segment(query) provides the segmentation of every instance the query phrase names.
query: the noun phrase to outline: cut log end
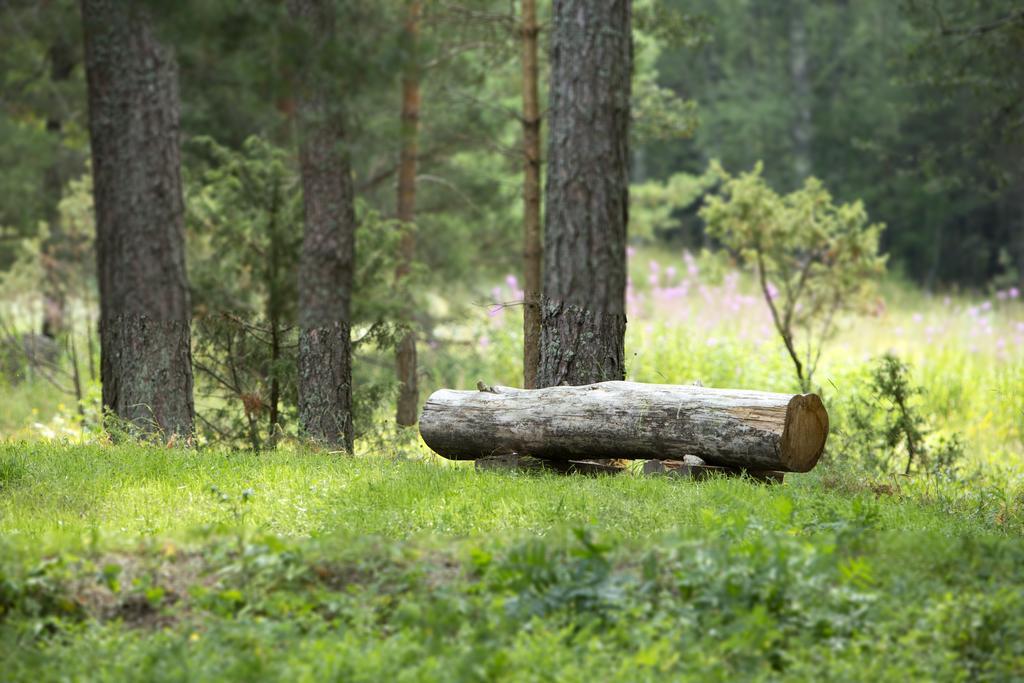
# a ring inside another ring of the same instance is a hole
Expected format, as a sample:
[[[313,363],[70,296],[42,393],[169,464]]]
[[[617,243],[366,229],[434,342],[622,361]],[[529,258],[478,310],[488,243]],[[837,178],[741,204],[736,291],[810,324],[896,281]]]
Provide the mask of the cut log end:
[[[785,424],[780,444],[780,457],[785,467],[791,472],[808,472],[814,467],[823,453],[829,430],[829,420],[827,412],[820,398],[815,394],[794,395],[787,406]]]

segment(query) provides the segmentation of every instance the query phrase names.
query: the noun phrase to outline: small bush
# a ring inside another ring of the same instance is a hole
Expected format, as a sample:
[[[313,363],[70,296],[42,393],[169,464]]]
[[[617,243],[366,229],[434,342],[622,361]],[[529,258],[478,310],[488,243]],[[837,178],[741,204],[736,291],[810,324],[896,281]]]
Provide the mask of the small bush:
[[[710,197],[699,214],[706,220],[708,234],[719,241],[755,271],[775,327],[789,354],[802,390],[810,392],[824,343],[835,334],[839,314],[860,310],[870,301],[873,283],[884,270],[886,257],[878,254],[883,223],[870,224],[863,203],[837,204],[819,179],[808,178],[800,190],[781,196],[769,187],[761,175],[762,167],[759,163],[752,172],[733,177],[715,163],[712,170],[722,178],[722,195]]]
[[[844,406],[846,425],[841,443],[841,454],[875,474],[886,474],[899,470],[908,475],[914,472],[948,476],[954,474],[963,460],[964,450],[960,436],[937,434],[922,409],[924,390],[911,381],[909,365],[889,352],[877,359],[869,369],[866,379],[867,392],[856,393]]]

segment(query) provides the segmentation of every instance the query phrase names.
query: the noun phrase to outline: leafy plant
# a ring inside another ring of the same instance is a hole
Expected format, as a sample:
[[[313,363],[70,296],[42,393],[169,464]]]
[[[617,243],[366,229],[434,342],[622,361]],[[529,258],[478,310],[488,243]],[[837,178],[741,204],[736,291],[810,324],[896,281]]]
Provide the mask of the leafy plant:
[[[810,392],[824,343],[835,333],[838,314],[863,308],[870,299],[873,283],[884,270],[886,257],[878,254],[882,223],[870,224],[862,203],[836,204],[821,182],[809,177],[801,189],[785,195],[776,194],[764,181],[760,162],[751,172],[732,177],[715,162],[711,168],[724,179],[721,195],[709,197],[701,213],[707,224],[708,233],[755,270],[761,290],[775,326],[793,363],[801,389]]]
[[[617,602],[621,602],[623,594],[616,582],[608,556],[613,547],[596,542],[591,531],[583,527],[573,530],[578,546],[569,550],[557,549],[539,539],[529,541],[513,549],[494,572],[494,587],[516,594],[505,603],[511,614],[518,618],[544,617],[555,611],[566,610],[575,615],[593,615],[603,619]]]
[[[927,418],[922,412],[925,391],[911,381],[909,366],[890,352],[878,358],[870,370],[868,390],[854,396],[849,414],[849,426],[844,448],[863,465],[879,473],[891,471],[898,456],[905,455],[904,474],[919,471],[935,474],[947,474],[955,471],[963,457],[963,446],[958,434],[947,436],[934,434]]]
[[[236,151],[204,137],[193,141],[192,151],[196,159],[188,186],[188,212],[191,276],[195,312],[193,361],[197,378],[197,391],[203,398],[197,415],[207,439],[259,451],[273,449],[284,437],[296,435],[297,407],[296,369],[297,347],[296,309],[302,218],[297,172],[289,152],[259,137],[251,137]],[[393,276],[400,232],[396,223],[361,203],[357,204],[359,257],[356,269],[352,316],[353,345],[357,353],[391,349],[406,329],[394,321],[403,318],[402,305],[419,284],[423,271],[417,267],[403,282],[403,291],[396,293]],[[357,433],[364,432],[381,402],[391,397],[394,379],[376,375],[356,377]]]
[[[257,137],[251,137],[237,152],[203,137],[193,143],[194,152],[207,160],[189,181],[188,203],[194,307],[196,311],[194,363],[201,393],[211,399],[198,416],[209,436],[219,440],[245,443],[253,449],[272,448],[280,436],[287,414],[282,405],[294,403],[293,358],[296,346],[294,326],[298,253],[301,236],[301,214],[295,174],[285,151]],[[233,277],[224,278],[226,269]]]
[[[632,185],[630,189],[630,239],[646,242],[678,233],[683,227],[679,213],[699,205],[701,199],[715,184],[718,180],[714,174],[708,173],[698,176],[684,173],[676,173],[664,181],[653,180]]]

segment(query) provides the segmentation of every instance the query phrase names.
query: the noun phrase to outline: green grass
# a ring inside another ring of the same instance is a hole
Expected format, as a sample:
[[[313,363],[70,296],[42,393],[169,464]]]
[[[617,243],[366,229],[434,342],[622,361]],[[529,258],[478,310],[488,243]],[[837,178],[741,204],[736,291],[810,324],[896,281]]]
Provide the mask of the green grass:
[[[0,446],[0,668],[6,680],[385,680],[609,680],[811,678],[868,680],[984,678],[1006,680],[1024,675],[1024,602],[1020,593],[1024,495],[1010,485],[963,486],[933,481],[868,484],[851,473],[829,466],[774,487],[729,478],[696,483],[629,475],[596,478],[494,473],[418,459],[362,456],[350,459],[305,451],[260,455],[218,451],[184,452],[150,447],[62,447],[43,443]]]
[[[82,426],[72,405],[38,382],[7,387],[0,408],[0,681],[97,680],[611,681],[676,680],[1023,680],[1024,661],[1024,307],[1017,301],[930,297],[886,282],[887,307],[868,318],[850,318],[824,354],[817,379],[834,423],[829,455],[814,471],[771,487],[733,478],[691,482],[626,474],[602,478],[486,472],[436,459],[420,444],[382,429],[368,429],[351,458],[287,447],[271,454],[110,445],[103,434]],[[670,256],[644,251],[631,265],[637,294],[627,333],[627,374],[631,380],[794,391],[793,371],[747,279],[722,280],[702,270],[686,297],[669,297],[671,283],[649,284],[652,258],[665,278]],[[918,406],[934,435],[961,435],[966,458],[956,476],[879,477],[841,459],[849,401],[866,391],[868,360],[891,349],[910,362],[922,393]],[[436,330],[440,344],[421,348],[425,390],[487,383],[518,384],[522,321],[515,307],[494,316],[474,307],[473,318]],[[389,355],[378,365],[360,361],[361,381],[388,379]]]

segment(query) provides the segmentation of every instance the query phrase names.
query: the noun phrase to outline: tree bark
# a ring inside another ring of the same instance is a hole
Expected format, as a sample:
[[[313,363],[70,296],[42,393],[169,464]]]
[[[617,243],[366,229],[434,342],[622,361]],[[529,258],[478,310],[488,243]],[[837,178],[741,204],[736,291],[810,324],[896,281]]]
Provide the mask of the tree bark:
[[[766,470],[805,472],[813,468],[823,451],[829,428],[828,415],[818,395],[798,395],[685,386],[646,384],[616,381],[579,386],[562,386],[528,391],[497,386],[483,391],[440,390],[429,396],[420,419],[420,432],[427,446],[448,459],[472,459],[499,454],[518,454],[553,460],[598,459],[680,459],[695,455],[711,465]]]
[[[288,0],[289,14],[310,37],[312,64],[307,64],[300,77],[297,111],[299,119],[300,157],[305,222],[299,272],[299,319],[298,384],[300,425],[304,436],[329,447],[340,447],[350,452],[353,447],[350,306],[353,277],[355,231],[356,226],[352,177],[346,144],[340,95],[331,85],[338,76],[325,74],[315,67],[321,60],[315,57],[332,47],[335,40],[333,10],[329,0]]]
[[[179,104],[176,62],[172,51],[159,43],[146,13],[139,5],[121,0],[82,0],[96,222],[100,301],[101,375],[104,406],[145,433],[192,435],[194,416],[190,337],[190,305],[185,266],[182,186],[180,173]]]
[[[551,75],[544,247],[544,264],[539,385],[546,386],[623,379],[625,370],[624,351],[629,158],[628,141],[632,59],[631,0],[560,0],[555,2],[551,43]]]
[[[415,219],[416,181],[418,149],[418,135],[420,96],[417,47],[421,7],[420,0],[409,0],[404,35],[407,60],[402,82],[401,145],[398,175],[397,204],[397,217],[403,226],[396,283],[408,275],[415,254],[415,234],[410,228]],[[398,425],[409,426],[416,424],[419,408],[416,345],[415,332],[409,331],[402,338],[396,351],[396,368],[399,387],[396,415]]]
[[[524,388],[536,388],[540,358],[541,320],[541,274],[542,254],[541,231],[541,120],[538,89],[538,27],[535,0],[522,0],[522,69],[524,182]]]

